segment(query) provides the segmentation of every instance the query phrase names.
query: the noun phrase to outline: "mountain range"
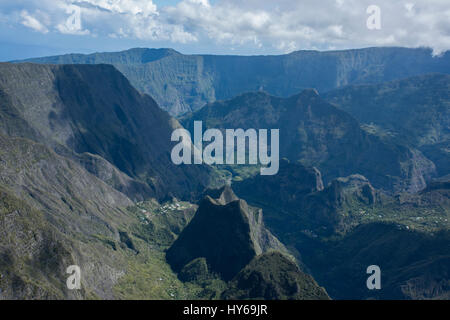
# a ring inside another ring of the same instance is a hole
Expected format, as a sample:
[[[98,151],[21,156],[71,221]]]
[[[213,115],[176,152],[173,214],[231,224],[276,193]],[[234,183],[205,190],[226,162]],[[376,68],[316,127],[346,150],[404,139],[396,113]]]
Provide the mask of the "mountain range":
[[[449,109],[450,57],[448,51],[437,58],[427,49],[389,48],[369,48],[329,52],[301,51],[279,56],[236,56],[184,55],[171,49],[133,49],[117,53],[76,54],[0,63],[0,299],[449,299],[450,260]],[[174,165],[171,160],[171,132],[183,127],[192,132],[194,121],[202,121],[204,128],[280,129],[280,171],[274,176],[259,176],[259,166],[240,165]],[[382,290],[370,290],[365,286],[367,266],[375,264],[382,269]],[[82,271],[82,290],[67,289],[67,266],[78,265]]]
[[[123,75],[109,65],[84,66],[57,66],[29,64],[0,64],[0,144],[0,185],[2,196],[0,252],[3,257],[0,284],[2,298],[76,298],[87,297],[114,298],[113,286],[127,269],[129,257],[136,254],[128,234],[130,226],[138,222],[137,216],[126,209],[138,201],[151,198],[160,199],[173,196],[190,200],[202,192],[212,178],[210,169],[199,166],[176,167],[170,160],[170,133],[180,125],[164,111],[160,109],[152,99],[137,92]],[[65,285],[65,267],[76,264],[85,270],[83,291],[77,292],[69,291]]]
[[[272,95],[286,97],[296,94],[307,88],[315,88],[321,93],[350,84],[379,83],[421,74],[437,72],[450,74],[450,54],[447,52],[438,57],[433,57],[430,49],[386,48],[381,47],[352,50],[320,52],[316,51],[297,51],[286,55],[274,56],[226,56],[204,55],[185,55],[171,49],[155,49],[137,48],[115,53],[76,54],[30,59],[24,61],[37,63],[56,64],[111,64],[124,74],[137,89],[152,96],[161,107],[173,115],[199,110],[205,104],[218,100],[229,99],[244,92],[265,91]]]
[[[435,175],[435,165],[416,149],[392,141],[384,140],[363,130],[357,120],[328,103],[319,96],[315,90],[309,89],[288,98],[278,98],[262,92],[243,94],[230,100],[216,102],[208,105],[196,112],[186,115],[182,120],[183,126],[192,132],[194,121],[202,121],[205,128],[217,128],[223,130],[227,128],[259,129],[270,128],[280,128],[280,157],[285,157],[292,161],[298,161],[307,166],[316,166],[321,172],[326,183],[337,177],[346,176],[357,173],[365,176],[377,187],[392,191],[408,190],[414,192],[423,189],[429,179]]]

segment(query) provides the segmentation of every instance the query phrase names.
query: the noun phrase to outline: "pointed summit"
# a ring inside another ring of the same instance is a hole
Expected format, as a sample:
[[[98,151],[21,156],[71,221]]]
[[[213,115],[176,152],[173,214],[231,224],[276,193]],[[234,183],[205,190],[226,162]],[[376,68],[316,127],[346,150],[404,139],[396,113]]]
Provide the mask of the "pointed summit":
[[[218,189],[209,189],[205,192],[204,196],[209,196],[217,201],[222,204],[225,205],[233,201],[239,200],[239,199],[235,194],[231,187],[227,185],[224,186]]]
[[[256,256],[271,249],[286,251],[283,245],[264,227],[261,209],[251,207],[243,200],[237,199],[230,187],[225,187],[220,194],[216,192],[215,199],[208,195],[202,200],[196,213],[190,224],[186,227],[172,246],[168,250],[166,256],[167,260],[174,270],[178,272],[187,264],[193,260],[201,257],[205,258],[210,270],[219,274],[225,280],[231,279]]]

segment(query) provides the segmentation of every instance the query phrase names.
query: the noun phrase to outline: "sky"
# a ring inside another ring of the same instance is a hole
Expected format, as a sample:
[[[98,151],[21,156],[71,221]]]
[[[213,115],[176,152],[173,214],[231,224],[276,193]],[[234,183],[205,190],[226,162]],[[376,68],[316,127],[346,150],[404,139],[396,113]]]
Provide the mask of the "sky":
[[[428,47],[433,48],[433,54],[438,55],[450,49],[450,0],[272,0],[67,0],[0,0],[0,62],[24,58],[72,53],[86,53],[124,50],[135,47],[171,48],[186,54],[228,54],[251,55],[282,54],[298,50],[335,50],[379,46]]]

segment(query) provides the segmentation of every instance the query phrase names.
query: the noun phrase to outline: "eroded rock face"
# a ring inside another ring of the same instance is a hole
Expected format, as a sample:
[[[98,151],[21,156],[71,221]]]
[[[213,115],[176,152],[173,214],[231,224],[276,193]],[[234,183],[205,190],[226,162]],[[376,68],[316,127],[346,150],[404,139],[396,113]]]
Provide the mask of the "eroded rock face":
[[[178,272],[187,264],[194,259],[201,257],[205,258],[212,272],[219,273],[224,280],[229,280],[233,277],[256,256],[271,249],[286,251],[284,247],[264,226],[262,215],[262,210],[248,206],[246,202],[237,198],[229,187],[226,187],[219,192],[211,192],[219,196],[215,199],[208,195],[202,200],[194,217],[167,252],[166,257],[173,269]]]

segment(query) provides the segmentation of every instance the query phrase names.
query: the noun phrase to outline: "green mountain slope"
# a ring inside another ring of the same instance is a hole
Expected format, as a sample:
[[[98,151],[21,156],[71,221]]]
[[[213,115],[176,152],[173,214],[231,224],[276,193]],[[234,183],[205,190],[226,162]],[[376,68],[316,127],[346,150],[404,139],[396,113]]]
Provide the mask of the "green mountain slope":
[[[321,52],[315,51],[298,51],[287,55],[273,56],[225,56],[203,55],[184,55],[170,49],[145,49],[141,48],[114,53],[97,53],[89,55],[72,54],[60,56],[30,59],[26,61],[40,63],[63,64],[112,64],[125,75],[137,89],[152,96],[160,106],[174,115],[199,109],[205,104],[212,101],[231,98],[244,92],[262,90],[274,95],[287,97],[297,93],[306,88],[315,88],[322,92],[349,84],[366,83],[378,83],[419,74],[434,72],[450,73],[450,57],[448,52],[441,57],[432,57],[430,49],[388,48],[371,48],[355,50]]]
[[[262,207],[266,213],[266,219],[269,226],[280,236],[304,232],[314,235],[329,235],[338,232],[344,232],[354,225],[353,216],[363,207],[372,207],[377,199],[376,193],[368,180],[364,177],[356,175],[345,178],[337,178],[324,188],[320,173],[316,168],[308,168],[299,163],[291,163],[286,160],[281,161],[279,174],[272,176],[257,176],[243,181],[233,183],[233,187],[239,196],[243,197],[253,204]],[[347,207],[353,204],[355,212],[347,211]]]
[[[130,199],[90,173],[76,162],[57,154],[43,145],[21,138],[12,138],[0,134],[0,299],[186,299],[215,298],[208,292],[204,293],[205,287],[191,283],[186,284],[180,281],[165,260],[165,249],[170,246],[192,217],[196,207],[188,203],[174,201],[160,205],[155,199],[134,205]],[[66,286],[67,277],[66,268],[77,264],[81,270],[81,290],[69,290]],[[221,292],[220,282],[213,287]]]
[[[32,208],[13,195],[3,187],[0,187],[0,290],[0,298],[5,299],[15,299],[19,298],[30,299],[52,299],[63,298],[68,291],[64,289],[63,275],[65,271],[65,267],[74,264],[67,243],[71,242],[47,223],[42,212]]]
[[[0,186],[2,197],[0,204],[2,210],[0,248],[5,262],[0,271],[3,275],[1,282],[2,296],[10,299],[31,298],[80,298],[93,297],[112,298],[112,285],[124,271],[125,257],[112,250],[105,249],[97,238],[118,238],[119,230],[132,221],[132,217],[123,208],[133,203],[124,195],[113,189],[73,161],[59,156],[44,146],[22,138],[11,138],[0,135]],[[74,264],[79,265],[83,271],[83,291],[68,291],[65,285],[67,277],[65,271],[67,267]]]
[[[450,174],[450,140],[440,143],[423,146],[420,148],[422,152],[428,159],[432,160],[436,167],[437,172],[439,177],[448,177]]]
[[[89,173],[76,163],[66,158],[59,156],[44,146],[22,138],[11,138],[0,135],[0,145],[1,169],[0,184],[15,192],[24,202],[31,203],[36,207],[44,211],[49,219],[58,224],[60,228],[91,232],[95,231],[96,226],[82,221],[91,219],[112,222],[114,215],[120,221],[121,211],[115,208],[130,206],[132,202],[123,194],[111,188],[105,183]],[[67,215],[67,211],[74,214]],[[106,212],[112,214],[106,216]]]

